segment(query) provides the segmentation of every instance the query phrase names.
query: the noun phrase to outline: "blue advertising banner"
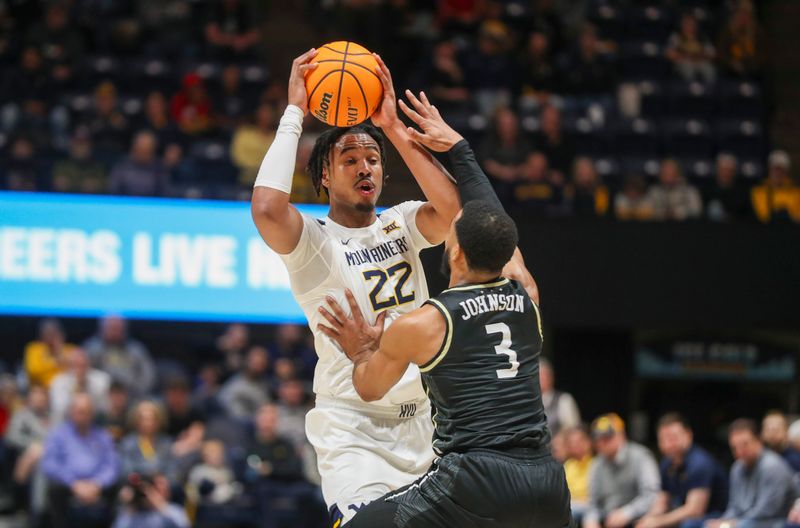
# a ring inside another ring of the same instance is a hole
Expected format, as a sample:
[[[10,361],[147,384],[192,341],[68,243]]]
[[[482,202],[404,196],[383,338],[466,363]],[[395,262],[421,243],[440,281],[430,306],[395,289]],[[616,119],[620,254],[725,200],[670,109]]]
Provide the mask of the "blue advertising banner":
[[[25,315],[99,316],[111,312],[134,318],[204,321],[304,322],[305,318],[290,291],[288,274],[279,257],[262,242],[251,220],[249,203],[68,195],[61,194],[0,192],[0,314]],[[327,206],[300,206],[301,211],[319,217],[327,215]]]

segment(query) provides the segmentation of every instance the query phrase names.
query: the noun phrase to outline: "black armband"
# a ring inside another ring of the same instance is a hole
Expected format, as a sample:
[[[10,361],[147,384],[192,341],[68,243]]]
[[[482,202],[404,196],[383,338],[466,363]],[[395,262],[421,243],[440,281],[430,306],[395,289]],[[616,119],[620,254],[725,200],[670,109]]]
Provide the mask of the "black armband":
[[[462,206],[472,200],[483,200],[503,211],[502,205],[486,175],[477,162],[474,152],[466,139],[462,139],[447,152],[451,163],[452,174],[456,181]]]

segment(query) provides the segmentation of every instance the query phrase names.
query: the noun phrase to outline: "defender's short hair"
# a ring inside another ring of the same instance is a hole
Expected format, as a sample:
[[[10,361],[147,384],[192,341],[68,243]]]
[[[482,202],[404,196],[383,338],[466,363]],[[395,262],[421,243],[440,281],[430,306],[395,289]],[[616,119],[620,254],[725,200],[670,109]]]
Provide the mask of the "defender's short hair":
[[[385,168],[386,164],[385,143],[384,137],[380,130],[367,122],[349,127],[337,127],[331,128],[322,133],[317,139],[312,150],[306,169],[310,175],[314,189],[319,196],[323,189],[327,195],[328,190],[322,186],[322,178],[323,168],[328,166],[331,149],[342,136],[349,134],[367,134],[373,138],[378,145],[382,165],[384,169],[384,181],[386,177]]]
[[[482,200],[473,200],[464,205],[461,218],[456,222],[455,227],[458,242],[464,252],[468,266],[472,269],[499,274],[512,256],[518,243],[518,233],[515,223],[504,211]]]

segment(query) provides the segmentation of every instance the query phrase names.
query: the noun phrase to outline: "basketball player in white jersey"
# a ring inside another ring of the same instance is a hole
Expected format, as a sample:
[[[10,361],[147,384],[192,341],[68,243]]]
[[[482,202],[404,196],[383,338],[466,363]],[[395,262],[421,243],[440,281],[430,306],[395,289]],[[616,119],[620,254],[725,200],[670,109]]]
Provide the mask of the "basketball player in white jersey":
[[[264,241],[282,258],[289,271],[292,289],[314,332],[318,361],[314,379],[316,406],[306,417],[306,433],[316,451],[324,498],[329,507],[334,528],[344,525],[363,505],[415,480],[427,470],[433,458],[430,410],[417,367],[412,365],[393,389],[382,399],[369,403],[362,402],[352,384],[352,364],[336,343],[316,329],[323,318],[318,308],[331,298],[346,306],[344,289],[350,289],[367,320],[388,323],[421,305],[429,297],[419,251],[442,242],[460,205],[454,184],[426,150],[412,140],[405,126],[397,117],[394,92],[389,71],[377,55],[384,92],[382,104],[371,120],[383,133],[369,125],[327,130],[317,141],[309,165],[313,183],[330,197],[329,216],[320,220],[302,214],[288,202],[297,148],[307,104],[304,75],[316,66],[312,61],[316,53],[313,49],[294,60],[289,82],[288,103],[274,140],[260,167],[252,198],[252,217]],[[428,202],[406,202],[376,214],[375,207],[385,181],[383,135],[394,145],[427,196]]]

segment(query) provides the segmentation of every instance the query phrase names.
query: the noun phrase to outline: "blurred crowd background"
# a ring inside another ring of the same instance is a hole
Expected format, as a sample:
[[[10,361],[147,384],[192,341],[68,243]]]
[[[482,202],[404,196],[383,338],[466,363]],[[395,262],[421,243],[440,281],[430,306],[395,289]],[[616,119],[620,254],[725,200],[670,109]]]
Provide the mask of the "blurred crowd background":
[[[778,63],[792,46],[775,46],[780,21],[766,21],[765,7],[779,3],[742,0],[330,0],[301,2],[213,0],[0,0],[0,190],[246,200],[284,106],[289,61],[304,50],[338,38],[356,41],[381,54],[391,68],[397,89],[425,90],[447,120],[470,140],[505,205],[517,220],[588,218],[622,221],[696,221],[789,224],[800,221],[800,189],[792,175],[797,142],[785,120],[794,113]],[[222,526],[324,526],[326,513],[304,428],[304,414],[313,403],[312,378],[316,357],[307,328],[293,325],[132,325],[147,334],[140,341],[122,317],[110,316],[97,322],[46,319],[22,323],[4,354],[0,390],[0,509],[21,525],[149,527]],[[618,414],[580,415],[579,406],[595,407],[591,394],[605,386],[576,387],[576,398],[556,390],[552,366],[543,362],[542,383],[557,457],[565,462],[577,514],[587,528],[659,528],[724,516],[745,527],[769,528],[800,521],[800,509],[795,507],[800,425],[755,398],[746,419],[690,423],[680,415],[650,416],[650,427],[618,408]],[[320,204],[303,169],[322,125],[308,116],[298,154],[292,200]],[[391,156],[384,204],[420,195],[396,156]],[[702,442],[693,442],[692,427],[703,428]],[[684,403],[672,407],[691,416],[693,409]]]

